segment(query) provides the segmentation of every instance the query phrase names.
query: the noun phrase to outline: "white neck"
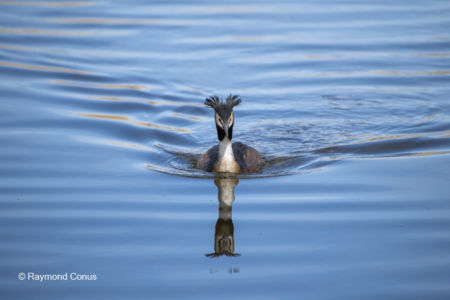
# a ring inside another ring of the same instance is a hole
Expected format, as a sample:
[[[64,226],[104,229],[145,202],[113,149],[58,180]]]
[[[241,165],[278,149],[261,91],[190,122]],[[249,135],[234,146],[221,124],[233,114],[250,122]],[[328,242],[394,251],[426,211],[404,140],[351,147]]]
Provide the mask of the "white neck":
[[[233,153],[232,144],[231,140],[227,137],[226,138],[225,136],[223,140],[219,142],[219,149],[217,167],[217,171],[224,172],[236,172],[236,167],[238,167]]]

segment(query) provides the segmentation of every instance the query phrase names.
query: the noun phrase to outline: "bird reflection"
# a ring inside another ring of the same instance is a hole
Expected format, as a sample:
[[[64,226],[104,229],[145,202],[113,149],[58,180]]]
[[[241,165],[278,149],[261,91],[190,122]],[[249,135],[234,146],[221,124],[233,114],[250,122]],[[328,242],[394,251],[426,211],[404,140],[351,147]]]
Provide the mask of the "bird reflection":
[[[218,189],[219,213],[215,228],[214,247],[214,252],[206,255],[208,257],[218,257],[223,255],[230,256],[240,256],[240,254],[234,253],[234,226],[232,220],[232,205],[235,198],[234,195],[234,189],[239,181],[237,178],[216,178],[214,182]]]

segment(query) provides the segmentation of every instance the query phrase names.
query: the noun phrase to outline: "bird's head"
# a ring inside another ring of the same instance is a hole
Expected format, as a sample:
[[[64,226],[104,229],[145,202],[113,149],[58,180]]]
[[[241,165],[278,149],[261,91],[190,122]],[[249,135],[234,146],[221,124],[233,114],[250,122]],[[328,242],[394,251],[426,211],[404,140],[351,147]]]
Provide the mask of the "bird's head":
[[[226,136],[230,141],[232,138],[232,133],[234,122],[234,116],[233,107],[238,105],[241,101],[240,96],[230,94],[224,102],[219,97],[215,96],[208,97],[205,101],[205,105],[210,107],[214,109],[215,113],[215,122],[219,141],[222,141]]]

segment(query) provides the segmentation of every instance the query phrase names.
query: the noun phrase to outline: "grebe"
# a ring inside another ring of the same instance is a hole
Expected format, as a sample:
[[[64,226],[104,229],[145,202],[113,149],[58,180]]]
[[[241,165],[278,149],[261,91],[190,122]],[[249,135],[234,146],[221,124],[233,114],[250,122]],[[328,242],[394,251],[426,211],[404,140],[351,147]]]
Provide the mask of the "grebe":
[[[210,172],[250,173],[257,172],[261,169],[262,163],[262,159],[261,155],[258,151],[251,147],[239,142],[232,143],[232,134],[234,122],[234,115],[233,108],[242,102],[238,95],[230,95],[224,102],[215,95],[206,99],[204,104],[215,110],[215,121],[219,144],[211,148],[201,156],[197,164],[198,168],[205,171]]]

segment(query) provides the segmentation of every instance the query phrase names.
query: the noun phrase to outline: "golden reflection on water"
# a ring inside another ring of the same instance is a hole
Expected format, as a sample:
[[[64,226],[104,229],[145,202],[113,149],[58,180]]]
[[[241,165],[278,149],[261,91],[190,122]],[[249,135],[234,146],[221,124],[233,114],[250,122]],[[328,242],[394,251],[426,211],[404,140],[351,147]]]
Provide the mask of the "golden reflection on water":
[[[171,168],[163,167],[159,166],[150,164],[146,164],[145,167],[148,169],[153,170],[164,173],[169,174],[173,174],[174,170],[170,169]]]
[[[172,113],[171,115],[175,117],[176,117],[189,120],[196,121],[203,121],[204,119],[205,118],[194,116],[190,116],[185,114],[177,113]]]
[[[195,103],[183,101],[159,100],[153,100],[134,98],[129,98],[113,96],[97,96],[89,95],[88,98],[91,99],[105,101],[118,101],[129,102],[142,103],[154,105],[179,106],[188,106],[203,107],[203,103]],[[101,84],[81,82],[76,82],[60,80],[54,80],[50,82],[57,85],[74,86],[94,88],[119,89],[130,89],[142,91],[149,90],[154,87],[148,85],[126,84]],[[194,120],[199,120],[195,117],[185,117]],[[178,117],[182,117],[179,114]]]
[[[382,136],[375,136],[367,137],[370,135],[368,134],[355,135],[343,137],[337,137],[336,142],[341,146],[361,144],[379,141],[390,141],[406,139],[417,138],[431,136],[442,138],[446,138],[450,137],[450,130],[447,131],[439,132],[417,133],[409,134],[402,134]],[[432,116],[426,119],[432,119],[436,116]],[[352,142],[347,142],[350,140],[357,140]]]
[[[175,106],[179,106],[183,105],[189,106],[204,107],[204,105],[200,103],[193,103],[181,101],[160,100],[151,100],[149,103],[153,105],[162,105]]]
[[[440,70],[438,71],[372,71],[373,74],[387,76],[425,76],[432,75],[430,76],[443,75],[450,75],[450,71],[444,70]]]
[[[136,19],[102,18],[49,18],[44,20],[47,22],[54,23],[86,24],[105,24],[128,25],[189,25],[193,24],[193,21],[186,20],[164,19]]]
[[[82,74],[91,74],[91,73],[84,71],[77,70],[66,68],[48,67],[32,65],[15,63],[7,62],[0,61],[0,66],[11,67],[34,70],[44,71],[61,72],[67,73]]]
[[[116,146],[128,148],[142,150],[148,151],[152,151],[152,149],[148,147],[142,145],[129,143],[124,142],[120,141],[106,141],[106,143],[111,145]]]
[[[379,52],[363,52],[343,51],[339,51],[335,53],[330,52],[326,54],[313,54],[292,52],[287,55],[269,54],[271,55],[262,54],[251,56],[237,57],[231,58],[232,63],[247,64],[265,64],[288,63],[292,63],[293,61],[312,60],[352,60],[364,58],[377,58],[381,56],[395,58],[402,57],[400,58],[428,57],[433,58],[446,57],[450,56],[450,53],[403,53],[400,55],[397,53],[380,54]],[[232,39],[235,41],[258,42],[269,41],[271,40],[267,37],[237,37]]]
[[[402,134],[372,137],[348,143],[338,145],[339,147],[343,146],[354,145],[374,142],[381,141],[391,141],[432,136],[439,138],[450,138],[450,130],[440,132],[419,133],[409,134]],[[352,159],[375,159],[398,158],[418,157],[429,156],[442,155],[446,154],[450,154],[450,151],[445,150],[441,151],[429,151],[415,152],[413,149],[411,153],[389,154],[378,153],[376,156],[367,156],[365,155],[359,156],[355,153],[352,153]],[[324,157],[319,160],[341,160],[344,158],[340,156],[334,156],[332,157]],[[358,137],[360,138],[368,135],[362,135]],[[334,153],[334,151],[330,151],[329,153]],[[359,138],[355,136],[351,138]]]
[[[159,100],[150,100],[144,99],[130,98],[111,96],[88,96],[89,99],[104,101],[130,102],[147,104],[154,105],[176,106],[188,106],[203,107],[203,105],[198,103],[193,103],[182,101]]]
[[[0,1],[0,5],[6,5],[27,6],[33,6],[54,7],[75,7],[86,6],[90,6],[94,4],[93,2],[81,1],[49,1],[45,2],[35,1]]]
[[[267,10],[262,7],[263,6],[239,5],[241,6],[206,6],[196,7],[195,10],[196,12],[213,13],[225,13],[229,14],[238,13],[252,13],[261,12]]]
[[[85,136],[79,136],[75,138],[81,141],[89,143],[98,144],[117,146],[119,147],[133,149],[148,151],[153,151],[155,150],[151,148],[144,145],[137,144],[121,141],[104,139],[100,139],[95,137]]]
[[[422,56],[439,57],[446,57],[450,56],[450,53],[422,53],[418,54],[418,56]]]
[[[371,156],[367,157],[355,157],[355,159],[391,159],[402,158],[419,157],[432,156],[450,154],[450,151],[423,151],[425,152],[420,152],[404,154],[396,155],[394,154],[385,156],[381,155],[374,157]]]
[[[423,152],[418,152],[402,154],[397,154],[387,155],[379,154],[376,156],[360,156],[353,154],[352,153],[351,159],[359,160],[363,160],[386,159],[393,159],[402,158],[421,157],[430,156],[443,155],[450,154],[450,151],[425,151]],[[338,156],[334,156],[330,157],[325,157],[319,158],[319,160],[324,161],[338,161],[346,159],[348,159],[348,157]]]
[[[241,42],[239,41],[246,42],[268,42],[273,41],[273,38],[272,38],[268,36],[242,36],[238,37],[232,37],[232,41],[236,41]]]
[[[305,72],[302,74],[298,73],[293,76],[300,77],[329,77],[354,76],[364,76],[371,75],[392,77],[409,76],[435,76],[450,75],[450,71],[446,70],[426,71],[402,71],[380,70],[359,70],[357,71],[347,71],[335,72],[317,73],[313,73]]]
[[[133,89],[141,91],[144,90],[149,89],[149,87],[147,86],[138,85],[122,84],[104,84],[100,87],[107,88],[120,89],[124,88]]]
[[[99,88],[120,89],[132,89],[142,91],[151,89],[151,86],[144,85],[130,84],[103,84],[74,82],[67,81],[61,80],[53,80],[52,83],[57,85],[78,86],[82,87]]]
[[[206,96],[210,95],[208,93],[203,91],[199,89],[193,88],[186,86],[178,84],[175,84],[174,86],[179,89],[185,91],[190,92],[201,95]]]
[[[101,34],[102,31],[94,30],[84,31],[62,30],[54,30],[32,29],[11,29],[1,28],[0,30],[0,34],[17,34],[40,35],[63,36],[82,36],[97,35]]]
[[[357,144],[379,141],[396,140],[407,139],[430,136],[436,136],[437,134],[436,132],[432,132],[430,133],[424,133],[404,134],[391,135],[383,136],[378,136],[360,140],[355,142],[349,144]],[[449,134],[450,134],[450,129],[449,131],[439,132],[439,137],[444,138]]]
[[[15,50],[23,51],[30,50],[30,48],[23,47],[14,45],[0,44],[0,48],[4,49]]]
[[[136,121],[130,118],[123,116],[113,115],[95,114],[83,113],[79,113],[76,115],[83,117],[99,119],[104,119],[118,121],[123,121],[132,124],[136,125],[155,129],[172,132],[183,133],[189,133],[190,131],[186,129],[182,128],[175,127],[156,124],[148,122],[146,122]]]
[[[434,119],[438,117],[437,115],[434,115],[426,117],[422,120],[422,122],[426,122]]]
[[[350,71],[328,72],[321,72],[321,73],[306,71],[292,71],[284,70],[281,72],[277,71],[271,72],[267,72],[262,78],[271,77],[277,77],[279,76],[284,77],[289,76],[295,78],[303,78],[326,77],[332,77],[336,78],[349,77],[380,76],[389,77],[399,77],[422,76],[446,76],[450,75],[450,70],[419,71],[403,71],[381,70],[360,70]]]

